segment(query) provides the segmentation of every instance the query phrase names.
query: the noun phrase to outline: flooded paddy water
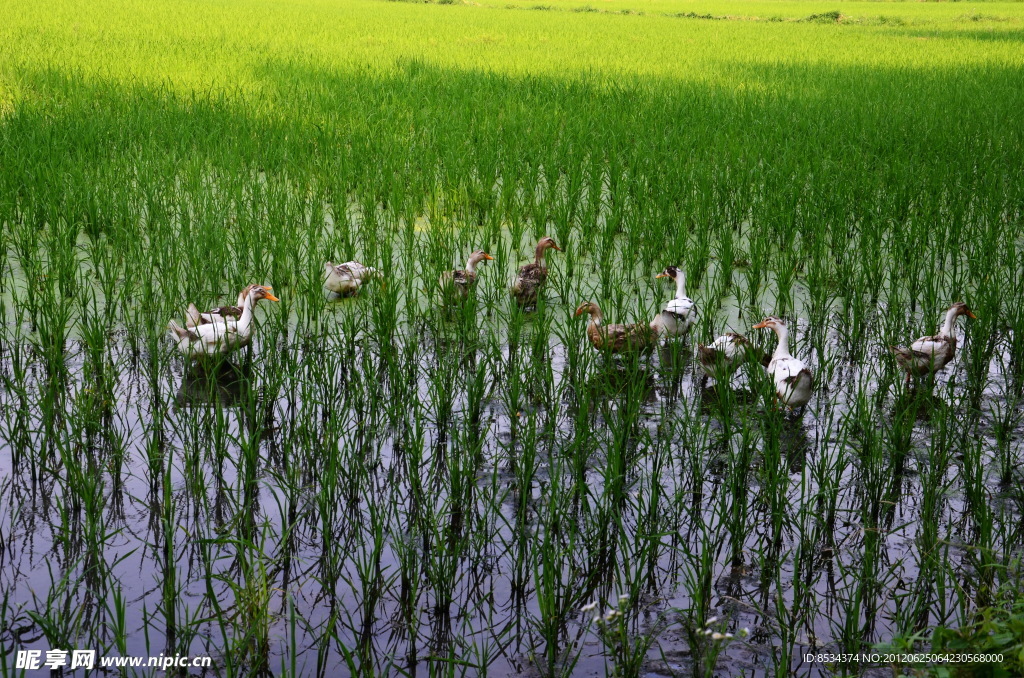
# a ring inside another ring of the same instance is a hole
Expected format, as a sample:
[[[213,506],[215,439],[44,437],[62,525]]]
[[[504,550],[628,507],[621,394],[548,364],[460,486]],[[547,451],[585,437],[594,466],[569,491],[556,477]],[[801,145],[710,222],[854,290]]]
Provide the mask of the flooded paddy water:
[[[760,364],[748,362],[730,384],[703,384],[693,348],[724,329],[739,331],[770,352],[774,339],[749,327],[775,308],[776,282],[750,295],[743,261],[723,268],[715,258],[691,289],[702,318],[686,341],[666,342],[647,358],[595,354],[571,310],[587,297],[606,301],[612,321],[650,318],[672,293],[652,277],[667,261],[632,267],[616,259],[612,275],[565,240],[567,255],[550,254],[551,280],[538,310],[522,312],[506,296],[512,273],[533,240],[504,231],[489,243],[497,261],[481,268],[478,296],[465,306],[442,309],[430,287],[437,274],[422,259],[411,272],[397,253],[382,281],[367,282],[358,298],[336,299],[315,288],[268,278],[283,303],[260,302],[253,345],[225,360],[189,361],[177,355],[160,330],[93,329],[106,305],[91,295],[69,319],[59,352],[45,342],[47,307],[31,322],[28,297],[59,285],[52,277],[29,278],[11,259],[5,296],[7,319],[0,344],[0,564],[4,649],[85,648],[107,655],[189,654],[213,657],[212,675],[271,673],[277,675],[603,675],[613,667],[625,675],[827,675],[870,668],[804,662],[807,651],[864,651],[900,635],[963,622],[1009,577],[1019,554],[1023,495],[1020,490],[1021,376],[1012,359],[1013,337],[997,327],[980,344],[973,326],[961,320],[959,357],[929,385],[909,390],[881,342],[883,315],[930,333],[939,316],[878,305],[852,325],[841,309],[820,309],[801,281],[789,293],[794,345],[816,375],[814,397],[801,417],[777,410]],[[426,252],[433,236],[427,224],[404,236]],[[722,278],[754,303],[711,292]],[[80,287],[101,276],[84,264],[72,274]]]

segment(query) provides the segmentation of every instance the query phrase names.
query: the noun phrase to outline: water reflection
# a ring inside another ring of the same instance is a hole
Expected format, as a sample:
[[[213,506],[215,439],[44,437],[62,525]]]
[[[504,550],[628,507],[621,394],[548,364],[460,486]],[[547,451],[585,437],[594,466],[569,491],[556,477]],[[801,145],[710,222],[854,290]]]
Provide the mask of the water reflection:
[[[193,361],[187,365],[178,391],[175,398],[176,406],[182,408],[212,406],[235,407],[240,404],[244,393],[250,382],[251,376],[251,364],[245,360],[240,365],[227,358],[217,360],[205,360]]]

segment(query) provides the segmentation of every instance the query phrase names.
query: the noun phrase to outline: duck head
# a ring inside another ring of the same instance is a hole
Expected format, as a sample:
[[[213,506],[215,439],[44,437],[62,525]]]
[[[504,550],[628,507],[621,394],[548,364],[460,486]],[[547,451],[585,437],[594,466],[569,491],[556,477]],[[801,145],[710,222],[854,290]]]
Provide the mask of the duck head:
[[[596,303],[587,301],[579,305],[574,313],[574,317],[577,317],[586,313],[590,315],[592,319],[599,320],[602,316],[602,311]]]
[[[546,249],[554,249],[558,251],[563,251],[562,248],[557,245],[554,239],[548,236],[546,236],[539,240],[537,247],[538,251]]]
[[[956,316],[964,315],[972,319],[976,319],[975,315],[969,307],[963,302],[956,302],[952,304],[949,310],[956,310]]]
[[[269,286],[257,285],[249,285],[249,292],[247,296],[252,299],[254,303],[264,299],[270,301],[278,302],[280,299],[273,295],[270,290],[273,289]]]
[[[776,331],[780,329],[785,330],[786,328],[785,322],[780,318],[774,316],[770,316],[765,318],[760,322],[754,325],[753,324],[753,329],[770,329]]]
[[[675,281],[679,273],[679,269],[675,266],[667,266],[663,271],[655,276],[656,279],[669,278]]]
[[[494,260],[494,257],[489,254],[483,250],[475,250],[470,256],[468,261],[471,266],[474,266],[480,262]]]

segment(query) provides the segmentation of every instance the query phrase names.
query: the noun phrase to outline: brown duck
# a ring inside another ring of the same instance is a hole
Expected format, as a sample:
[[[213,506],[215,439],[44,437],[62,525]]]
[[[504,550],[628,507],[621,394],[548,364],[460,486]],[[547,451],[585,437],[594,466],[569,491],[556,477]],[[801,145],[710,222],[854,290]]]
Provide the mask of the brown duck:
[[[475,284],[478,276],[477,265],[484,261],[493,260],[493,256],[482,250],[477,250],[470,255],[465,269],[450,270],[443,272],[439,278],[439,285],[444,293],[453,293],[463,299],[467,298],[470,290]]]
[[[548,248],[563,251],[551,237],[544,237],[538,241],[535,251],[535,261],[520,268],[516,279],[511,286],[511,293],[521,307],[536,306],[540,291],[546,281],[548,272],[545,262],[545,253]]]
[[[619,353],[637,351],[646,352],[654,348],[657,343],[657,333],[648,323],[624,324],[614,324],[604,325],[603,320],[603,313],[597,304],[592,302],[584,302],[574,311],[577,317],[587,312],[590,316],[587,328],[587,336],[592,345],[598,350]]]

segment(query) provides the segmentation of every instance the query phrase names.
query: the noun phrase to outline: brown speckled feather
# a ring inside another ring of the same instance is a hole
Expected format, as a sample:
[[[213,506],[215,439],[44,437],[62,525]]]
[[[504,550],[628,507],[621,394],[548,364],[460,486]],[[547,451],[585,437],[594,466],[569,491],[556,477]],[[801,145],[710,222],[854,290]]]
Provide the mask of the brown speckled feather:
[[[517,301],[522,305],[531,305],[536,303],[539,295],[539,291],[546,281],[548,272],[546,267],[541,264],[531,263],[520,268],[518,276],[512,287],[512,292]]]
[[[588,337],[593,346],[600,350],[608,350],[614,353],[636,350],[646,351],[652,349],[657,342],[657,334],[646,324],[622,324],[600,325],[592,323],[588,325],[587,332]]]

